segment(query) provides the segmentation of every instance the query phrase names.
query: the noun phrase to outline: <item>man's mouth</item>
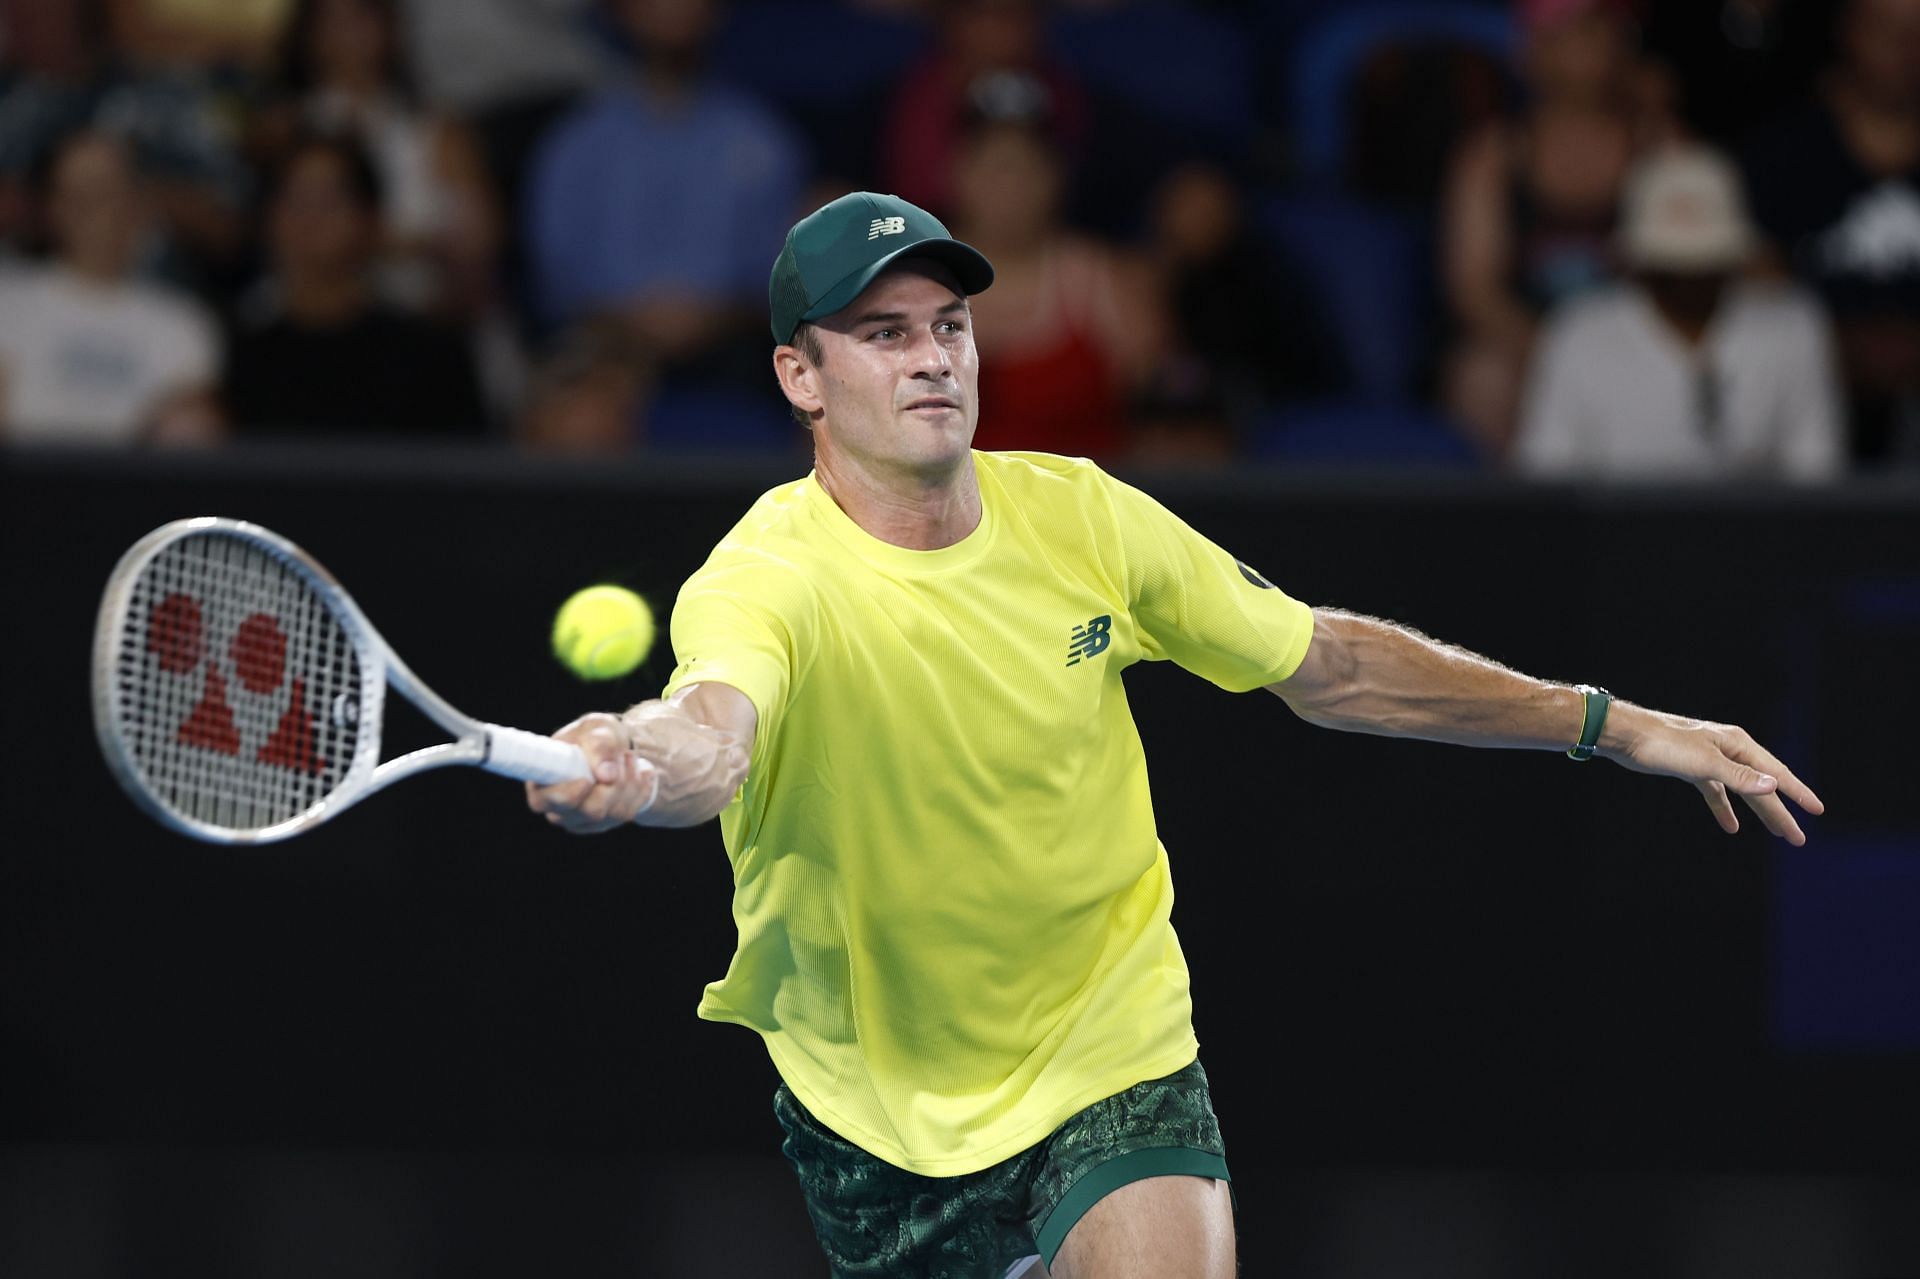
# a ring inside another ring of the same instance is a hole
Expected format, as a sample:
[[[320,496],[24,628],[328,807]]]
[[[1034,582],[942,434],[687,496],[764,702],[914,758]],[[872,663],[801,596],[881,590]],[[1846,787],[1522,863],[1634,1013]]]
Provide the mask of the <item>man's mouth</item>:
[[[924,397],[911,402],[905,406],[907,410],[932,409],[958,409],[958,402],[946,397]]]

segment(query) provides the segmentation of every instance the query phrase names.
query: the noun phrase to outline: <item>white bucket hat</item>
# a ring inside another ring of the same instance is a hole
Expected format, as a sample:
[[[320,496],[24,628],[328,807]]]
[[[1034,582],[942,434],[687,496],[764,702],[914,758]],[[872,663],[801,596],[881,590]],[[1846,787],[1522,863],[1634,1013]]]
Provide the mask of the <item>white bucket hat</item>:
[[[1620,247],[1625,263],[1636,269],[1699,273],[1738,269],[1753,252],[1756,238],[1747,212],[1739,176],[1727,159],[1711,149],[1688,146],[1663,149],[1641,160],[1628,175],[1624,192]]]

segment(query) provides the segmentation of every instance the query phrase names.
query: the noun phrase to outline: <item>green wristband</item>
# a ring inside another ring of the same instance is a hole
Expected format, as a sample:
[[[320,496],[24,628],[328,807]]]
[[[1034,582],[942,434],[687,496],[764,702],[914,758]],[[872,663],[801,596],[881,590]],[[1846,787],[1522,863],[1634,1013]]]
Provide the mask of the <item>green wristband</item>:
[[[1613,697],[1607,690],[1588,684],[1575,685],[1575,690],[1583,694],[1583,722],[1578,742],[1566,752],[1568,756],[1577,761],[1584,761],[1593,757]]]

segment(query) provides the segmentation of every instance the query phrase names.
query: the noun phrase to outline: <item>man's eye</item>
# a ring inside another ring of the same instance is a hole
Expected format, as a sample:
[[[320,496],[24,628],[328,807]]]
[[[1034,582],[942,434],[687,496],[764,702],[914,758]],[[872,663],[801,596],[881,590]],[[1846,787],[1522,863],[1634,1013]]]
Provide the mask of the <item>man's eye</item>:
[[[874,339],[883,339],[890,338],[896,335],[896,331],[889,329],[881,329],[873,332],[870,337]]]

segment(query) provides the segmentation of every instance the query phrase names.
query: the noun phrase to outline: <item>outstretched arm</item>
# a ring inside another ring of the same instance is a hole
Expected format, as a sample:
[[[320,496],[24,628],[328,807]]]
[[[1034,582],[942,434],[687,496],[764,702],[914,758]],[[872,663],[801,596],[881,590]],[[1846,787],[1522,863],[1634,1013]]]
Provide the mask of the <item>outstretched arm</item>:
[[[529,807],[553,824],[576,834],[598,833],[631,822],[655,826],[685,827],[700,824],[718,815],[731,800],[747,773],[758,715],[747,696],[723,683],[689,685],[669,699],[640,702],[621,716],[595,712],[572,722],[553,736],[580,746],[594,771],[594,780],[527,787]]]
[[[1324,727],[1477,746],[1566,749],[1579,737],[1585,698],[1571,687],[1526,676],[1464,649],[1435,641],[1408,627],[1335,609],[1316,608],[1313,638],[1299,668],[1287,680],[1267,686],[1304,720]],[[1698,788],[1721,827],[1732,834],[1739,826],[1728,794],[1738,794],[1769,830],[1800,846],[1806,839],[1782,797],[1810,813],[1821,814],[1825,807],[1813,791],[1741,728],[1664,713],[1614,699],[1597,746],[1597,752],[1632,770],[1681,778]]]

